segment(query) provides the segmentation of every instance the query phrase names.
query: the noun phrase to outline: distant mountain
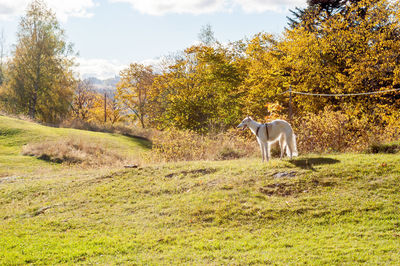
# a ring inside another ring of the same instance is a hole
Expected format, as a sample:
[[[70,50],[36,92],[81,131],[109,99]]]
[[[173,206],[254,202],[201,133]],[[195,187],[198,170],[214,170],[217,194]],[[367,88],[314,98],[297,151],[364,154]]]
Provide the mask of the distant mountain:
[[[95,90],[101,93],[108,92],[114,93],[115,92],[117,83],[120,81],[120,77],[118,76],[113,77],[115,78],[111,78],[103,80],[99,79],[95,77],[90,77],[85,79],[85,81],[88,81],[93,86]]]

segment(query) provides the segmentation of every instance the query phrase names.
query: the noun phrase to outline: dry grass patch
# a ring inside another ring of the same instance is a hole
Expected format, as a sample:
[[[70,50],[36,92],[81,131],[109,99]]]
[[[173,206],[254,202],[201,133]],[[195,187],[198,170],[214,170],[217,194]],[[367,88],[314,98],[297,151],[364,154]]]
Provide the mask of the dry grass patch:
[[[120,134],[126,136],[134,137],[149,140],[157,131],[153,129],[146,129],[120,122],[112,124],[108,122],[106,123],[99,123],[84,121],[77,119],[68,120],[64,121],[60,124],[60,127],[65,128],[71,128],[97,132],[114,133]]]
[[[166,162],[171,161],[211,160],[227,160],[248,157],[258,154],[258,148],[254,139],[250,140],[241,137],[235,129],[227,132],[214,135],[201,135],[191,131],[183,131],[172,129],[167,131],[159,132],[153,135],[151,139],[153,144],[151,156],[151,160],[157,162],[162,161]]]
[[[31,143],[24,146],[22,152],[23,155],[35,156],[39,159],[57,163],[76,164],[87,166],[119,166],[129,164],[128,159],[116,151],[106,148],[106,144],[101,142],[93,143],[86,139],[78,138],[66,138],[68,139],[51,140],[38,143]]]

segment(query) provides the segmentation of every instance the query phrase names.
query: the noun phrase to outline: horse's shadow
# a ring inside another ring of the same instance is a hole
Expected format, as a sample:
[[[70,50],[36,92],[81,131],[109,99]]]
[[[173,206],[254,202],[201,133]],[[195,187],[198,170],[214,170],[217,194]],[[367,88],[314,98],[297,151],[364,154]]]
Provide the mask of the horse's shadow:
[[[295,159],[288,161],[291,163],[297,167],[298,167],[302,169],[308,169],[314,171],[316,171],[317,170],[313,167],[319,165],[331,164],[335,164],[340,162],[339,160],[330,158],[318,157],[316,158],[307,158]]]

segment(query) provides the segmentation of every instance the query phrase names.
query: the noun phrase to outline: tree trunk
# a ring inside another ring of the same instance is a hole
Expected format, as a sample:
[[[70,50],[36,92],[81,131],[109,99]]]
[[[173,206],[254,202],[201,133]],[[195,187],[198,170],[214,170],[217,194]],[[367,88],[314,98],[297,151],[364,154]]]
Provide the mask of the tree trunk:
[[[29,114],[28,114],[31,119],[35,119],[36,113],[37,97],[37,91],[35,88],[35,92],[34,90],[33,95],[30,102],[29,103]]]
[[[145,128],[144,119],[145,118],[141,115],[139,118],[139,119],[141,123],[142,128]]]

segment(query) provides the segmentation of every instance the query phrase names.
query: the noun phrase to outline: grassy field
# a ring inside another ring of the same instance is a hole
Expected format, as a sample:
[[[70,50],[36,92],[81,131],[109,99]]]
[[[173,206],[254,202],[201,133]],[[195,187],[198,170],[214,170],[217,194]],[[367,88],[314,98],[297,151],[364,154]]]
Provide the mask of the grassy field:
[[[316,264],[400,264],[400,154],[362,154],[304,155],[293,160],[275,160],[263,165],[259,158],[227,161],[173,163],[143,166],[137,169],[118,169],[114,168],[84,169],[47,162],[21,155],[21,147],[28,142],[70,136],[90,138],[92,142],[99,140],[132,156],[145,152],[149,146],[142,140],[116,135],[68,129],[51,128],[0,116],[0,264],[95,264]]]

